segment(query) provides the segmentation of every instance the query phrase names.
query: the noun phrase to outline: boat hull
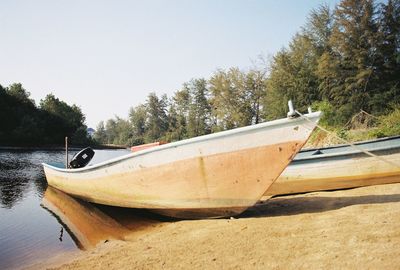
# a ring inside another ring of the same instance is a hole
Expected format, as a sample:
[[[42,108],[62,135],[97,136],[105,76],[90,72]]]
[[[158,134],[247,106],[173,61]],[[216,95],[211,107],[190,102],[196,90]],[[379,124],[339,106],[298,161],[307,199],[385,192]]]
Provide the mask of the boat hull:
[[[374,185],[396,183],[400,182],[400,147],[396,145],[396,147],[390,147],[376,151],[371,148],[372,152],[379,157],[372,157],[360,152],[347,155],[334,155],[319,159],[309,160],[305,159],[303,160],[295,161],[285,169],[281,175],[270,188],[263,194],[268,197],[280,195],[311,192],[315,191],[345,189],[350,188]]]
[[[44,168],[47,180],[50,185],[67,193],[95,203],[117,206],[148,209],[160,214],[180,218],[211,218],[237,215],[256,203],[289,163],[307,140],[319,117],[317,113],[310,122],[302,119],[287,119],[263,124],[257,127],[248,127],[169,144],[130,154],[126,157],[88,168],[73,170],[57,169],[44,163]]]

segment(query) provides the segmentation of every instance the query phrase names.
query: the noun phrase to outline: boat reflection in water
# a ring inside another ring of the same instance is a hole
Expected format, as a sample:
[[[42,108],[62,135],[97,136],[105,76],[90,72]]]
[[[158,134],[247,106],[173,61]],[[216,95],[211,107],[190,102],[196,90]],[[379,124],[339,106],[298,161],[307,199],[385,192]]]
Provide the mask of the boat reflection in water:
[[[109,240],[128,240],[136,233],[150,227],[154,227],[154,224],[161,222],[141,216],[129,209],[113,207],[106,207],[86,202],[70,196],[63,192],[53,188],[48,187],[44,195],[41,206],[47,210],[61,223],[64,228],[71,236],[78,248],[85,250],[95,247],[97,244],[106,242]],[[63,230],[60,233],[60,241],[62,237]],[[109,212],[113,212],[112,216]]]

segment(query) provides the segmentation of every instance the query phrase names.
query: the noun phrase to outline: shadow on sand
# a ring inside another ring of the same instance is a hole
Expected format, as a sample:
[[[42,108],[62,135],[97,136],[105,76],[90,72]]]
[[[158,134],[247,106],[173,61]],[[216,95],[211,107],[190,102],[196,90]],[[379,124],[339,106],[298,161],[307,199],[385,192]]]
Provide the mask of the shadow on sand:
[[[341,197],[325,197],[319,196],[311,197],[276,197],[258,204],[241,214],[238,218],[245,218],[277,216],[283,216],[330,211],[354,205],[375,204],[389,203],[396,202],[400,202],[400,194],[389,194],[387,195],[369,195],[363,196]]]

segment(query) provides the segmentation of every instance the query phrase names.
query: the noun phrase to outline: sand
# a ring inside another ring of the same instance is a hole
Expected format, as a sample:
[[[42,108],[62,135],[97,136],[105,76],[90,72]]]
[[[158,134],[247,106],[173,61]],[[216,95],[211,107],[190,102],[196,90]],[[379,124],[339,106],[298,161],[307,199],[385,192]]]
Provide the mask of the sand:
[[[398,269],[400,265],[400,183],[329,192],[316,192],[307,194],[274,198],[257,205],[238,218],[227,219],[165,222],[140,232],[128,235],[125,241],[113,240],[99,245],[94,249],[80,253],[77,257],[70,256],[66,261],[59,261],[54,269],[311,269],[321,268],[328,269]]]

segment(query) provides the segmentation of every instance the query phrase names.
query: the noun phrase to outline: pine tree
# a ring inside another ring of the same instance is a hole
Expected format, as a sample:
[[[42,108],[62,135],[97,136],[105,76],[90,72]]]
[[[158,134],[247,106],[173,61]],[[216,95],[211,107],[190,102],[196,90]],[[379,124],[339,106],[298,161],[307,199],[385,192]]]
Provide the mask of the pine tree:
[[[250,103],[252,117],[251,122],[253,124],[257,124],[263,121],[262,113],[263,107],[262,101],[266,94],[266,71],[253,69],[248,72],[245,77],[245,87],[248,94],[248,98]]]
[[[379,24],[377,58],[377,66],[376,73],[378,74],[379,80],[375,85],[375,91],[371,102],[372,112],[379,113],[389,104],[396,104],[400,103],[400,87],[399,83],[400,71],[400,0],[389,0],[386,4],[382,4],[379,11]]]
[[[145,138],[144,138],[146,131],[146,127],[147,113],[145,105],[141,104],[131,109],[130,108],[129,116],[130,124],[132,128],[133,136],[132,146],[133,145],[139,145],[144,143],[145,142]]]
[[[335,22],[330,41],[332,52],[331,59],[337,66],[334,70],[334,85],[330,90],[330,95],[333,99],[334,105],[341,110],[345,118],[349,118],[353,113],[363,109],[369,111],[370,107],[370,100],[374,85],[373,82],[376,78],[375,69],[376,65],[377,37],[377,27],[374,4],[372,0],[344,0],[335,8]]]
[[[208,95],[207,82],[205,79],[194,79],[188,84],[189,88],[190,102],[189,108],[188,121],[187,131],[189,137],[193,137],[211,133],[210,120],[211,108],[207,98]]]
[[[103,121],[100,121],[97,126],[95,131],[94,136],[95,141],[101,144],[106,144],[107,142],[107,135],[105,127]]]
[[[168,128],[167,109],[167,98],[165,95],[161,97],[161,99],[157,97],[157,96],[154,92],[149,94],[146,104],[147,112],[148,116],[146,124],[146,135],[145,133],[146,142],[153,142],[161,139],[165,134]]]
[[[182,89],[176,92],[173,98],[172,99],[172,103],[176,112],[176,128],[175,132],[176,132],[177,139],[181,139],[188,138],[188,134],[187,130],[189,114],[190,104],[190,98],[189,87],[187,83],[184,83]]]

